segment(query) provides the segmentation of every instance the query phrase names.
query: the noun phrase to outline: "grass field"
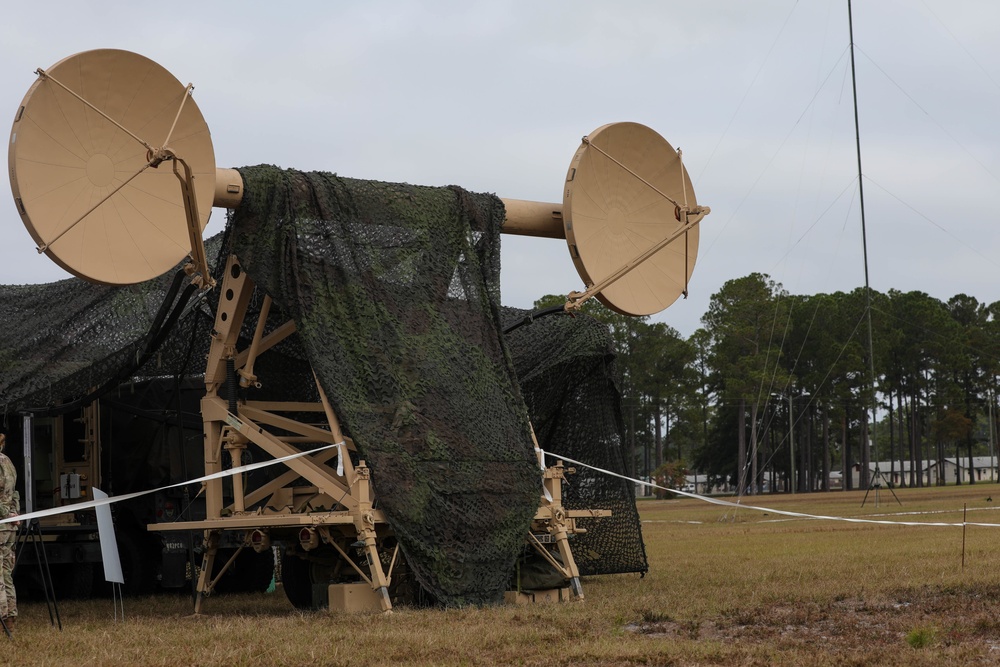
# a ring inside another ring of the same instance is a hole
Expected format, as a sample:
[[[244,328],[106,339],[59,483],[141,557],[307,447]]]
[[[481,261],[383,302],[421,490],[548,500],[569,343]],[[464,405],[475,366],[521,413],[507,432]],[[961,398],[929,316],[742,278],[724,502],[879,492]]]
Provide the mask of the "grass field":
[[[623,575],[585,579],[586,601],[566,604],[451,610],[397,610],[390,614],[353,615],[297,612],[279,593],[209,598],[202,617],[190,618],[190,598],[166,596],[126,600],[126,621],[115,623],[110,600],[61,603],[62,633],[50,626],[45,604],[23,604],[15,638],[0,653],[0,665],[366,665],[370,664],[525,665],[938,665],[1000,664],[1000,528],[968,526],[963,569],[962,527],[884,526],[789,518],[752,510],[731,510],[688,499],[639,502],[650,565],[646,578]],[[884,490],[876,508],[873,495],[862,509],[860,492],[755,498],[754,503],[779,509],[830,515],[913,521],[961,522],[963,504],[968,504],[968,521],[1000,523],[1000,486],[982,485],[897,491],[901,506]]]

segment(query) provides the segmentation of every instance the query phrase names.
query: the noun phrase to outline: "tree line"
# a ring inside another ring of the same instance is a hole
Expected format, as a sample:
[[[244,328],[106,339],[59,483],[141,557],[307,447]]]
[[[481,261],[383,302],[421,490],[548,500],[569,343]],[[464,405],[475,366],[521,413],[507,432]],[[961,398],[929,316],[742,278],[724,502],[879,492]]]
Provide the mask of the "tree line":
[[[964,481],[944,478],[944,458],[955,457],[973,471],[973,457],[991,453],[1000,414],[995,403],[1000,372],[1000,301],[988,304],[961,293],[944,302],[921,291],[866,292],[865,288],[829,294],[793,295],[764,273],[729,280],[712,296],[700,328],[686,339],[669,325],[614,313],[591,299],[582,309],[608,325],[617,348],[625,434],[631,472],[640,477],[676,476],[677,469],[688,468],[750,494],[772,491],[829,491],[831,472],[840,472],[845,490],[855,487],[853,470],[858,471],[858,488],[866,489],[875,484],[869,465],[880,459],[881,483],[915,487]],[[563,302],[560,296],[546,296],[534,305],[539,308]],[[874,404],[879,421],[870,424]],[[924,466],[935,461],[933,476]]]

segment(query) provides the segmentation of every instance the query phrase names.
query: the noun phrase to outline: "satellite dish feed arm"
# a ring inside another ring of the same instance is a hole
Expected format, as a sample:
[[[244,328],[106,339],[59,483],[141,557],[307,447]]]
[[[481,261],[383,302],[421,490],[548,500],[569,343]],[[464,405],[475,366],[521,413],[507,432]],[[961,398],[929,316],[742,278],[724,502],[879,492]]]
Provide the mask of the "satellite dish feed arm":
[[[40,79],[51,81],[55,85],[62,89],[126,134],[145,147],[149,151],[153,150],[152,146],[112,118],[103,111],[68,87],[43,69],[38,67],[36,73]]]
[[[596,144],[591,141],[589,136],[584,136],[581,140],[583,144],[592,148],[628,173],[655,192],[674,205],[678,210],[683,211],[687,209],[686,192],[685,193],[685,202],[682,204],[662,191],[641,175],[620,161]],[[678,149],[678,158],[682,155]]]
[[[169,143],[185,105],[186,101],[191,95],[194,89],[193,84],[189,83],[186,87],[179,106],[167,135],[163,142],[163,146],[165,147],[169,146]]]
[[[583,292],[571,292],[567,297],[566,310],[571,312],[579,309],[586,301],[595,296],[639,266],[675,240],[695,228],[711,210],[708,206],[697,206],[693,211],[678,209],[679,219],[682,224],[677,230],[652,246],[630,261],[600,281],[590,286]]]
[[[127,179],[122,182],[108,194],[102,198],[50,240],[39,244],[36,249],[39,254],[46,252],[49,248],[99,207],[110,199],[121,190],[130,184],[134,179],[142,174],[149,168],[155,165],[150,161]]]
[[[208,263],[200,226],[200,217],[194,187],[194,177],[190,168],[186,161],[176,156],[172,156],[173,169],[180,182],[191,248],[191,261],[185,268],[185,272],[192,277],[192,282],[204,288],[211,288],[215,286]],[[180,164],[183,174],[177,169]]]

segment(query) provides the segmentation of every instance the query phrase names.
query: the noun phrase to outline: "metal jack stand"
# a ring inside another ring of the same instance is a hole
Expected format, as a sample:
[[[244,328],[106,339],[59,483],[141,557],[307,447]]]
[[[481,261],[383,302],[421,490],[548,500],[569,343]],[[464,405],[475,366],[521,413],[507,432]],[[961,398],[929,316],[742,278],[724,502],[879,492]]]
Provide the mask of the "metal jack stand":
[[[566,469],[563,462],[559,460],[554,465],[543,468],[543,495],[528,535],[528,544],[569,582],[569,591],[575,600],[584,600],[584,595],[580,581],[580,573],[573,555],[569,540],[572,535],[586,533],[585,529],[578,527],[576,521],[583,518],[611,517],[611,511],[602,509],[570,510],[562,505],[562,483],[567,472],[574,473],[574,469]],[[519,603],[522,599],[520,588],[520,576],[518,576],[518,594],[508,598]],[[561,592],[550,591],[560,599],[564,599]],[[538,449],[539,462],[544,460],[544,454]]]
[[[24,546],[30,539],[32,543],[36,560],[38,564],[44,592],[49,613],[51,625],[57,625],[61,632],[62,627],[55,595],[53,582],[41,534],[38,519],[23,521],[21,526],[18,530],[19,538],[14,568],[15,572],[20,561]]]
[[[865,495],[862,502],[861,507],[864,507],[868,497],[869,492],[873,489],[875,490],[875,507],[879,507],[880,491],[884,481],[886,486],[898,504],[901,505],[901,502],[881,470],[880,470],[878,462],[876,462],[873,477],[873,482],[866,491]]]

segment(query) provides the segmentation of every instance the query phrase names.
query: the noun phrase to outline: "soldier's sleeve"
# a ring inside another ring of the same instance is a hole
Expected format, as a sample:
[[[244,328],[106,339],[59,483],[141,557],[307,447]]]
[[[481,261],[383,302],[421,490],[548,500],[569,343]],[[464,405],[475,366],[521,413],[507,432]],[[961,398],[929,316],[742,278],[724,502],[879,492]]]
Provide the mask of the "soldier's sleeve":
[[[19,494],[14,483],[16,479],[16,472],[12,463],[9,458],[4,457],[1,462],[4,474],[0,475],[0,500],[0,508],[3,518],[7,518],[13,512],[17,512],[19,505]],[[12,488],[8,489],[5,485],[9,478]]]
[[[0,474],[0,518],[6,518],[10,515],[12,507],[12,495],[7,492],[6,485],[6,474]],[[6,468],[8,462],[0,460],[0,468]]]

